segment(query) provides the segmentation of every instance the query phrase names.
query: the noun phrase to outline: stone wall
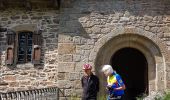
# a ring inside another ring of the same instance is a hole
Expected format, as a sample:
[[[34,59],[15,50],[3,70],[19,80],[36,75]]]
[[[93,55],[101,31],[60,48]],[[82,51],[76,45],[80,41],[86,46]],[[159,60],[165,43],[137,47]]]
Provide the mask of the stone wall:
[[[26,10],[18,9],[8,9],[6,10],[1,12],[0,15],[0,25],[4,28],[11,29],[15,31],[30,30],[34,31],[34,29],[39,27],[43,30],[42,34],[43,38],[42,53],[42,62],[43,66],[35,67],[31,63],[23,64],[17,64],[16,66],[8,67],[7,67],[5,63],[6,51],[7,44],[6,41],[6,33],[8,32],[1,32],[0,42],[1,50],[0,48],[1,54],[1,68],[0,66],[1,81],[2,81],[4,85],[1,85],[1,91],[7,90],[8,91],[27,89],[31,89],[44,87],[51,86],[56,86],[57,77],[58,55],[58,37],[59,17],[58,19],[59,14],[54,10],[40,10],[38,9],[33,11],[27,12],[24,11]],[[30,26],[34,26],[36,28],[31,29]]]
[[[126,27],[130,27],[137,28],[150,34],[153,34],[150,36],[156,37],[163,41],[165,47],[157,47],[165,49],[164,51],[169,50],[170,40],[169,38],[170,34],[170,18],[169,14],[170,4],[167,0],[162,1],[158,0],[150,0],[152,1],[142,0],[137,1],[131,0],[74,0],[73,2],[69,2],[66,6],[62,6],[60,10],[44,9],[34,9],[30,12],[26,12],[20,9],[7,9],[0,13],[0,25],[4,28],[10,29],[16,26],[26,24],[35,24],[43,30],[43,47],[42,64],[44,65],[37,68],[31,64],[17,65],[13,71],[5,65],[6,45],[6,32],[1,32],[0,36],[1,68],[0,66],[1,76],[1,81],[5,83],[0,86],[2,91],[7,90],[7,91],[24,89],[37,88],[52,86],[57,86],[63,89],[66,96],[76,95],[80,96],[82,91],[80,81],[80,79],[83,73],[82,70],[82,65],[87,62],[95,66],[95,62],[96,55],[90,54],[96,52],[101,48],[97,44],[97,42],[108,34],[115,33],[115,30],[120,29]],[[164,73],[162,76],[165,81],[167,87],[169,88],[170,79],[168,63],[169,56],[166,52],[166,54],[162,56],[165,58],[164,65],[161,66]],[[109,37],[102,41],[103,43],[108,40]],[[92,70],[94,71],[99,68],[97,67]]]

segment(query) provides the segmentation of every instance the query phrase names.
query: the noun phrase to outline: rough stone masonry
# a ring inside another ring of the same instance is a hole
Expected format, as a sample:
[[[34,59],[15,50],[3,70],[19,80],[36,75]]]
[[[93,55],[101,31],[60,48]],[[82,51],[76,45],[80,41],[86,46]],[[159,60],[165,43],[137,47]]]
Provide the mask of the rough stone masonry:
[[[161,91],[165,91],[170,88],[170,58],[169,54],[170,44],[170,2],[167,0],[95,0],[72,0],[70,3],[68,0],[64,0],[59,11],[51,8],[35,8],[30,11],[26,11],[22,8],[15,7],[11,8],[6,8],[5,10],[1,10],[0,15],[0,23],[1,29],[9,29],[15,31],[16,33],[22,31],[33,31],[37,29],[41,29],[43,38],[41,60],[41,65],[35,67],[32,63],[18,64],[14,66],[8,67],[5,62],[7,45],[6,38],[7,31],[0,32],[0,91],[14,91],[57,86],[63,90],[65,96],[70,97],[80,97],[82,92],[80,80],[83,73],[82,66],[85,63],[89,63],[93,65],[93,70],[99,77],[102,85],[105,78],[100,73],[101,66],[104,64],[109,64],[112,55],[119,49],[126,47],[136,48],[144,54],[148,63],[148,91],[150,95],[154,92]],[[103,91],[102,86],[101,86],[101,91]]]

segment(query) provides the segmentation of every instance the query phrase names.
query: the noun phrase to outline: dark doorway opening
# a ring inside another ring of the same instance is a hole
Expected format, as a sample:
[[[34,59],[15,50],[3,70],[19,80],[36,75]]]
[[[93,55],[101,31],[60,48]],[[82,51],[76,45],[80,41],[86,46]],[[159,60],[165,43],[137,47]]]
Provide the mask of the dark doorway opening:
[[[117,72],[122,78],[126,86],[125,95],[124,100],[136,100],[136,97],[138,97],[144,94],[147,95],[148,95],[148,66],[147,61],[145,57],[139,50],[132,48],[125,48],[121,49],[114,54],[111,59],[111,64],[113,67],[113,69],[117,71]]]

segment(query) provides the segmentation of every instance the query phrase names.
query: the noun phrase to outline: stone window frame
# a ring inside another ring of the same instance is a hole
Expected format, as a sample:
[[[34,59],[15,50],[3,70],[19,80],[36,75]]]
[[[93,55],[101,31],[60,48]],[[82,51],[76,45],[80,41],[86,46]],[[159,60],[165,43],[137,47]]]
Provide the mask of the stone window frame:
[[[32,50],[32,55],[31,62],[21,63],[23,64],[27,64],[31,65],[30,64],[35,66],[36,65],[40,65],[41,63],[41,57],[42,59],[41,54],[42,49],[41,47],[43,46],[41,46],[43,42],[42,35],[42,31],[37,28],[37,25],[33,24],[26,24],[22,25],[18,25],[7,30],[7,35],[6,33],[7,38],[7,42],[6,57],[6,65],[9,66],[16,66],[18,67],[22,64],[18,64],[18,37],[19,33],[24,32],[31,32],[33,33]],[[11,41],[11,44],[8,44],[9,39],[10,35],[13,37]]]

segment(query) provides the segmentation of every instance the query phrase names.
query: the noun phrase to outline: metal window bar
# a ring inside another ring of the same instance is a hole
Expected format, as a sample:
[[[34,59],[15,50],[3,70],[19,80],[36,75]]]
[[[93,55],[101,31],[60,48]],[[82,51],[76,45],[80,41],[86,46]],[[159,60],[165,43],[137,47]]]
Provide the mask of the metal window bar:
[[[53,88],[49,88],[37,89],[33,90],[17,91],[13,92],[1,93],[0,91],[0,100],[59,100],[59,88],[55,87],[51,87]]]

